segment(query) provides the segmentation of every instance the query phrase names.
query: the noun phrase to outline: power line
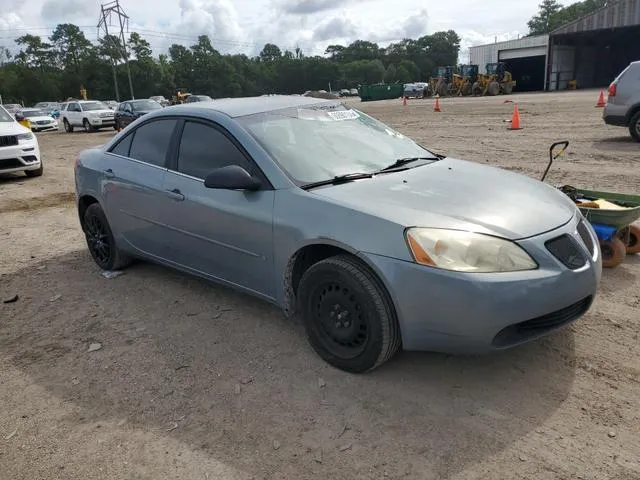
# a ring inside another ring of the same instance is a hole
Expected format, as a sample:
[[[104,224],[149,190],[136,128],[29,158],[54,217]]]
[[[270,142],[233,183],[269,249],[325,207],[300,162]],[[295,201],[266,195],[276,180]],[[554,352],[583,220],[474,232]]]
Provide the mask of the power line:
[[[119,4],[119,0],[101,5],[101,17],[98,24],[98,38],[99,40],[100,30],[103,27],[105,35],[104,37],[105,41],[112,41],[116,43],[116,47],[126,64],[130,90],[131,98],[135,98],[134,95],[128,55],[126,49],[126,42],[124,34],[125,28],[128,29],[129,18]],[[116,72],[117,58],[113,50],[109,51],[111,57],[114,83],[116,96],[116,100],[120,102]],[[119,28],[119,32],[117,36],[109,35],[108,27],[111,26],[112,17],[116,17]]]

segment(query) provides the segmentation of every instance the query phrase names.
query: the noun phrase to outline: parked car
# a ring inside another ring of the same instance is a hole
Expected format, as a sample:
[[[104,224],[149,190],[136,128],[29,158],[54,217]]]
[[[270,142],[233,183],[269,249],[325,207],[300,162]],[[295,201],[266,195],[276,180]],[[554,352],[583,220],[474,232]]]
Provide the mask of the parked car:
[[[50,130],[58,130],[58,121],[46,113],[42,110],[35,108],[25,108],[17,112],[29,122],[29,128],[34,132]]]
[[[115,123],[114,118],[114,111],[102,102],[93,100],[68,101],[61,112],[60,117],[66,132],[70,133],[74,131],[75,127],[82,127],[87,133],[105,127],[113,127]]]
[[[514,172],[434,154],[388,126],[339,102],[298,96],[275,96],[218,100],[157,110],[142,117],[102,146],[83,151],[76,162],[75,177],[78,213],[90,253],[99,267],[106,270],[122,269],[135,257],[148,259],[225,284],[281,306],[287,314],[300,316],[314,351],[333,366],[355,373],[373,369],[391,358],[398,349],[474,353],[500,350],[534,340],[579,318],[591,307],[601,275],[601,254],[594,230],[567,196],[549,185]]]
[[[193,94],[186,98],[185,103],[207,102],[212,102],[213,100],[210,96],[204,95],[193,95]]]
[[[102,103],[106,104],[110,109],[111,109],[115,111],[119,104],[120,103],[114,100],[109,100]]]
[[[610,85],[608,91],[608,100],[603,113],[604,122],[609,125],[619,126],[628,128],[632,137],[640,143],[640,61],[636,61],[629,64]]]
[[[117,130],[124,128],[132,122],[143,115],[155,110],[164,108],[157,102],[153,100],[143,99],[138,100],[130,100],[121,102],[115,112],[114,119],[114,128]]]
[[[22,105],[13,103],[15,104],[4,104],[3,106],[7,112],[13,115],[23,108],[24,108]]]
[[[27,128],[23,126],[16,120],[14,115],[8,112],[4,107],[0,106],[0,173],[8,173],[23,172],[29,177],[35,177],[43,175],[43,169],[37,137]]]
[[[357,88],[353,88],[351,89],[350,90],[350,94],[353,96],[359,96],[359,93]]]
[[[153,100],[157,102],[162,106],[165,107],[170,105],[170,101],[163,96],[159,95],[161,96],[153,96],[148,99]]]
[[[33,108],[41,110],[47,112],[47,113],[52,110],[59,107],[59,106],[58,102],[49,102],[45,101],[43,102],[39,102],[34,105]]]

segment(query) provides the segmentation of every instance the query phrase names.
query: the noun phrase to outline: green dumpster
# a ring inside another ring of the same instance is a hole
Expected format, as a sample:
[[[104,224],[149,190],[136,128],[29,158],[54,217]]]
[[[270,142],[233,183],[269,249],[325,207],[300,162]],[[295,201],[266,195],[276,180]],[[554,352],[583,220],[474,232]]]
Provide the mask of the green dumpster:
[[[389,99],[394,99],[402,97],[404,89],[402,84],[392,84],[378,83],[380,84],[361,85],[358,90],[361,101],[373,101]]]

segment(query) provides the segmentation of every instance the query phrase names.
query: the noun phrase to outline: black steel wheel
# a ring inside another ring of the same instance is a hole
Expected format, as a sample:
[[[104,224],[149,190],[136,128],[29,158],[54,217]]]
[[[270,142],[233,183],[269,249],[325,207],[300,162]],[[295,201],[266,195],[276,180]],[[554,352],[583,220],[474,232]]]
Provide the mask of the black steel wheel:
[[[355,258],[347,255],[341,255],[324,259],[310,267],[302,276],[297,293],[299,308],[309,341],[316,352],[328,363],[342,370],[358,373],[373,369],[390,359],[400,347],[400,332],[391,302],[381,283],[371,271]]]
[[[93,203],[86,209],[83,219],[83,228],[88,248],[94,260],[98,266],[104,270],[116,270],[122,268],[130,263],[130,259],[119,250],[115,242],[114,237],[105,215],[98,203]]]

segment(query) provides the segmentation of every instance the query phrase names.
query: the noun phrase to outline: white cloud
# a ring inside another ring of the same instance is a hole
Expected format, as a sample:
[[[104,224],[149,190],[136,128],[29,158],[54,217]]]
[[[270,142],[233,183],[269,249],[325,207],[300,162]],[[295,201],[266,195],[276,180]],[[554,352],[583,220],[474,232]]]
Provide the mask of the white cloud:
[[[416,2],[411,0],[294,0],[120,0],[122,7],[130,17],[130,30],[136,30],[152,44],[156,54],[166,51],[171,43],[194,44],[199,34],[209,35],[215,48],[223,52],[257,54],[266,42],[277,43],[283,50],[301,47],[306,54],[321,54],[330,43],[347,43],[356,39],[374,41],[383,46],[406,37],[415,37],[441,30],[455,29],[462,38],[461,60],[467,56],[469,46],[517,37],[526,33],[526,21],[537,12],[539,0],[519,0],[516,9],[512,0],[493,0],[489,7],[486,0],[466,0],[462,2]],[[95,40],[100,7],[105,0],[70,0],[63,2],[56,0],[1,0],[3,5],[0,11],[0,45],[10,46],[15,38],[28,32],[48,36],[58,22],[73,22],[82,27],[89,39]]]

